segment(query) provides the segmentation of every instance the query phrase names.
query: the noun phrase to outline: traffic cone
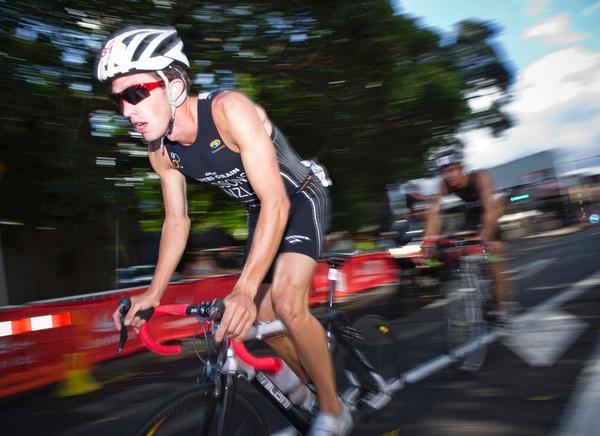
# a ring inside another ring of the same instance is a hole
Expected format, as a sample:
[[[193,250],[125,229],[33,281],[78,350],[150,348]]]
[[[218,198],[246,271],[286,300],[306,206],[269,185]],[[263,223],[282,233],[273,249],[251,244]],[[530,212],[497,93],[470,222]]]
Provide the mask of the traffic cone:
[[[65,362],[65,379],[58,384],[57,397],[64,397],[80,395],[92,392],[101,388],[103,386],[94,378],[86,358],[85,353],[79,352],[75,353],[67,353],[63,354]]]

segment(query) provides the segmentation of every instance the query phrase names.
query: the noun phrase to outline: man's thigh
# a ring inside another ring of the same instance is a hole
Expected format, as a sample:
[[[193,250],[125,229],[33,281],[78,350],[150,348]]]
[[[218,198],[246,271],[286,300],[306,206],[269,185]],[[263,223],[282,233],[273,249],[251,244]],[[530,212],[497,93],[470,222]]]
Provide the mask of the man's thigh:
[[[284,298],[289,301],[292,300],[308,305],[308,295],[311,285],[313,276],[317,262],[312,258],[304,254],[293,252],[285,252],[278,255],[275,266],[272,285],[270,291],[274,303],[277,299]]]

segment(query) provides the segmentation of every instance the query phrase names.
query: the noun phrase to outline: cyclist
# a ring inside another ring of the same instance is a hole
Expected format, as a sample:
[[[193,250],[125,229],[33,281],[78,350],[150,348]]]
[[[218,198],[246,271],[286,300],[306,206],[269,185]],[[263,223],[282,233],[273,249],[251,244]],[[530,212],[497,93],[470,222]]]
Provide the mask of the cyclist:
[[[493,184],[490,175],[484,171],[465,172],[462,162],[462,151],[452,148],[438,153],[433,160],[434,168],[442,174],[442,179],[437,194],[432,197],[427,217],[423,247],[426,256],[431,257],[434,253],[434,242],[439,236],[441,225],[440,198],[448,194],[454,194],[464,201],[464,221],[462,230],[478,232],[480,238],[484,243],[492,261],[490,265],[494,281],[497,306],[496,314],[500,321],[507,320],[513,313],[516,304],[508,283],[504,278],[506,269],[502,256],[506,249],[505,244],[501,238],[501,230],[498,223],[498,219],[501,215],[501,208],[493,197]]]
[[[249,229],[246,261],[240,276],[230,295],[225,299],[226,309],[214,339],[221,341],[226,333],[234,340],[243,340],[253,321],[280,318],[286,326],[290,336],[274,340],[269,343],[304,380],[310,380],[316,388],[320,411],[313,420],[311,434],[347,435],[353,426],[348,408],[337,397],[332,364],[322,326],[310,313],[307,296],[329,216],[328,180],[315,163],[303,163],[282,133],[269,118],[264,109],[239,92],[218,90],[196,96],[187,94],[190,83],[188,76],[189,61],[182,50],[184,44],[173,27],[129,26],[112,34],[104,43],[96,64],[96,77],[103,82],[108,82],[111,94],[121,112],[148,144],[148,156],[153,169],[160,177],[165,213],[158,260],[153,280],[145,292],[132,298],[132,306],[125,319],[125,324],[138,328],[145,322],[134,316],[137,311],[158,305],[184,250],[189,233],[190,221],[187,213],[186,176],[218,186],[228,195],[242,203],[247,212]],[[117,310],[112,317],[120,330],[120,317]]]

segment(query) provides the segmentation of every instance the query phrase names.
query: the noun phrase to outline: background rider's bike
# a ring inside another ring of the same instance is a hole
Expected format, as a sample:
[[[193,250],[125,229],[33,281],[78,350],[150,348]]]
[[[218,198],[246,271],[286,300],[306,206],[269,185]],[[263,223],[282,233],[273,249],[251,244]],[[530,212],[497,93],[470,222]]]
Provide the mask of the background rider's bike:
[[[486,334],[491,330],[492,322],[489,315],[495,307],[495,301],[492,290],[492,283],[485,246],[481,240],[473,239],[458,240],[454,239],[437,240],[437,249],[440,254],[440,258],[449,269],[449,274],[445,286],[446,303],[445,308],[445,316],[447,320],[446,342],[450,354],[456,359],[455,368],[466,371],[476,371],[481,367],[485,359],[487,348]]]
[[[216,329],[224,308],[222,300],[197,305],[174,305],[160,306],[141,315],[148,319],[157,315],[194,316],[199,320],[198,330],[205,341],[208,352],[204,357],[195,347],[202,364],[202,373],[192,385],[163,399],[135,422],[127,434],[134,435],[267,435],[266,426],[254,403],[244,390],[238,388],[238,381],[248,382],[281,413],[286,420],[301,434],[307,433],[316,407],[313,387],[302,382],[280,358],[272,356],[260,357],[250,354],[243,342],[230,341],[226,338],[219,344],[215,344],[210,333]],[[338,269],[352,253],[332,253],[325,257],[330,267],[329,276],[331,283],[327,308],[319,318],[326,330],[329,347],[339,365],[336,369],[339,392],[343,400],[356,415],[383,408],[390,400],[392,394],[403,387],[405,381],[399,377],[400,351],[389,324],[381,317],[363,317],[352,326],[343,312],[334,309],[333,293],[339,273]],[[246,339],[262,339],[285,333],[285,326],[278,319],[273,322],[254,324]],[[153,351],[164,354],[176,354],[180,352],[180,346],[159,344],[150,337],[147,322],[140,330],[140,337],[144,344]],[[125,298],[121,300],[121,313],[125,314],[132,303]],[[127,329],[123,326],[120,347],[124,347],[127,337]]]

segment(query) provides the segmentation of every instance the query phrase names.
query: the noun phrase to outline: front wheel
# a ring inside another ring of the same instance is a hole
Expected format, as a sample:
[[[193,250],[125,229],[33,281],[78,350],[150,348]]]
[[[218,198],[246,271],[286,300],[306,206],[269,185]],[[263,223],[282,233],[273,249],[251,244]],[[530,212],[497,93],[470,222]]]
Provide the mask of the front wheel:
[[[449,353],[456,357],[455,367],[459,370],[473,372],[478,370],[482,365],[485,359],[487,348],[484,343],[478,343],[487,331],[487,325],[484,312],[484,301],[476,279],[470,274],[464,274],[450,281],[447,290],[447,302],[446,309],[447,329],[446,336]]]
[[[216,436],[218,418],[220,414],[221,403],[214,397],[214,386],[197,384],[185,388],[165,398],[152,408],[133,425],[127,434],[133,436],[166,436],[183,435]],[[266,427],[263,420],[252,405],[241,393],[237,392],[235,396],[228,426],[227,436],[267,436]]]

